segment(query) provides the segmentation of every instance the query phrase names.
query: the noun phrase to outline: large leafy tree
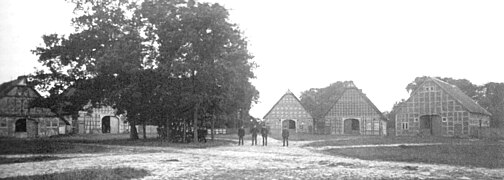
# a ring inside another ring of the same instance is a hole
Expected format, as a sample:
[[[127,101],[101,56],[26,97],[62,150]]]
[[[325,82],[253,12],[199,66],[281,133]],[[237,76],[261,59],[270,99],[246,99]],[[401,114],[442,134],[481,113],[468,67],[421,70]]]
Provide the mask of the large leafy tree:
[[[258,92],[248,80],[255,77],[252,71],[255,67],[247,48],[247,44],[236,24],[229,23],[227,10],[218,4],[198,3],[191,0],[187,2],[179,0],[146,0],[137,5],[134,1],[122,0],[118,1],[106,0],[73,0],[76,5],[75,14],[79,15],[72,20],[77,31],[67,37],[58,35],[44,35],[45,46],[37,48],[34,52],[47,70],[38,72],[35,78],[39,83],[41,88],[49,92],[51,101],[45,101],[48,106],[58,107],[54,102],[60,102],[63,91],[70,86],[76,89],[69,101],[75,111],[85,103],[85,99],[91,100],[93,104],[111,105],[119,109],[119,112],[126,112],[132,129],[131,138],[138,138],[135,127],[136,123],[165,125],[174,124],[169,121],[179,121],[191,123],[194,130],[198,128],[198,121],[210,112],[214,114],[232,114],[241,109],[250,110],[251,103],[257,100]],[[195,142],[197,139],[197,131],[193,131]],[[186,121],[190,112],[192,121]]]
[[[482,97],[479,98],[477,102],[485,108],[492,114],[491,119],[491,124],[489,124],[493,127],[504,127],[504,83],[498,83],[490,82],[480,87],[480,92],[482,93]]]

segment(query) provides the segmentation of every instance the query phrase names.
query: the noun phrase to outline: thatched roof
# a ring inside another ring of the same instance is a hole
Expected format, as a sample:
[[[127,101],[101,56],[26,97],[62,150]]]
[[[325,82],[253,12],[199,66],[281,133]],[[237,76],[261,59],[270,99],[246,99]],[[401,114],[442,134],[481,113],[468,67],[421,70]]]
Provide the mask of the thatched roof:
[[[490,113],[485,109],[478,104],[471,98],[463,92],[457,87],[436,78],[430,77],[429,77],[427,81],[431,81],[438,85],[448,94],[466,109],[470,112],[475,113],[491,116],[491,113]]]

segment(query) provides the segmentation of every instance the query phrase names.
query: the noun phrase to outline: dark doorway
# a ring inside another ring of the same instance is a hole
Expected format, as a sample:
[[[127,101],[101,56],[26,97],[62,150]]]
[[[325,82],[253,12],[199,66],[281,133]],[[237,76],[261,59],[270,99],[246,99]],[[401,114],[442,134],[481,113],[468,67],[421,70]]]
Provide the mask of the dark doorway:
[[[420,117],[420,132],[424,135],[429,135],[438,136],[442,135],[441,128],[441,117],[438,115],[424,115]]]
[[[282,124],[283,127],[289,129],[296,129],[296,122],[293,120],[284,120]]]
[[[15,132],[27,132],[26,119],[18,119],[15,123]]]
[[[105,116],[107,117],[103,117],[102,120],[102,133],[110,133],[110,116]]]
[[[345,120],[344,121],[344,134],[360,134],[360,125],[359,120],[355,119],[347,119]]]

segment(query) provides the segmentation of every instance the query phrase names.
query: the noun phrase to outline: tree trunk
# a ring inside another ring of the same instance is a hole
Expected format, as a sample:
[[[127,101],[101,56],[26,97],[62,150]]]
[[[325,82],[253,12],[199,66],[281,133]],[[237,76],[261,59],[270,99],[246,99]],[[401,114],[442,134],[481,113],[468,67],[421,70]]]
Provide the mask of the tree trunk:
[[[211,140],[214,141],[214,130],[215,120],[215,116],[216,115],[212,114],[211,127]]]
[[[182,142],[185,143],[186,141],[186,124],[185,119],[183,123],[182,134]]]
[[[131,121],[130,122],[130,139],[137,140],[135,139],[139,139],[136,127],[135,117],[130,118],[133,120]]]
[[[197,128],[198,130],[197,126],[198,128],[197,122],[198,118],[199,102],[197,102],[194,109],[193,116],[193,139],[195,143],[198,143],[198,135]]]
[[[165,138],[171,141],[170,136],[170,122],[167,118],[165,125],[165,129],[166,137]]]
[[[144,120],[142,124],[143,135],[143,139],[147,139],[146,134],[146,121]]]

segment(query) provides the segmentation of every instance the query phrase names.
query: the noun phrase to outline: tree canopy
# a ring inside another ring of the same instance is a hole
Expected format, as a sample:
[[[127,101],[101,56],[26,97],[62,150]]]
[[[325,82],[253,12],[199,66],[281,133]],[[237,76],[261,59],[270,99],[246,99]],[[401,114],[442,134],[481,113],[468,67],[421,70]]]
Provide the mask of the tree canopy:
[[[247,42],[237,25],[229,22],[227,10],[219,4],[197,3],[192,0],[187,1],[177,0],[145,0],[139,4],[132,0],[73,0],[76,6],[74,12],[77,16],[72,21],[76,31],[68,36],[53,34],[43,36],[45,46],[37,48],[32,52],[39,56],[39,61],[47,69],[38,71],[34,77],[40,88],[50,93],[50,98],[38,102],[54,109],[66,108],[66,112],[75,113],[86,103],[114,106],[119,113],[126,112],[132,129],[132,138],[137,138],[135,125],[139,123],[144,124],[156,124],[168,128],[182,124],[186,126],[192,125],[193,136],[196,141],[198,128],[206,117],[227,116],[235,117],[238,112],[248,112],[252,104],[257,101],[258,92],[249,80],[255,77],[253,71],[256,67],[247,48]],[[72,96],[63,96],[69,87],[74,88]],[[186,128],[184,132],[192,129]],[[63,99],[66,103],[61,104]]]

